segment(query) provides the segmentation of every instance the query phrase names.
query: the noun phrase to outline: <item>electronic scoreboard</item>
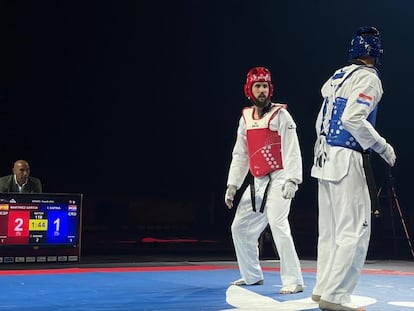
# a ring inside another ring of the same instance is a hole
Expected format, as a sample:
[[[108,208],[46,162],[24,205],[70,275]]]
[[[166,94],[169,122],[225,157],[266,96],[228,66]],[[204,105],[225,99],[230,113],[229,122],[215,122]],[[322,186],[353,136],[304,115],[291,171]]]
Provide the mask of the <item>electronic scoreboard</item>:
[[[0,193],[0,265],[11,263],[30,263],[75,262],[80,260],[81,229],[82,194],[55,194],[43,193],[39,194],[29,193]]]

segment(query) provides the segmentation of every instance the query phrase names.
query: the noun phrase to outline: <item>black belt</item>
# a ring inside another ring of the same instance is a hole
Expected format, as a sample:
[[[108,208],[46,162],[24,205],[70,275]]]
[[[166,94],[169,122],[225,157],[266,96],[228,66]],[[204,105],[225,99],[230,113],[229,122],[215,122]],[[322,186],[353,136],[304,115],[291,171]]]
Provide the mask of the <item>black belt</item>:
[[[363,161],[363,166],[365,174],[371,201],[371,211],[376,212],[380,210],[380,204],[379,199],[377,193],[377,189],[370,160],[370,152],[364,152],[362,153]]]
[[[255,176],[251,175],[250,182],[250,190],[252,207],[254,212],[256,212],[255,192],[254,177]],[[269,175],[267,175],[269,179],[265,189],[262,202],[260,208],[259,212],[263,213],[266,204],[268,191],[271,183],[270,173]]]

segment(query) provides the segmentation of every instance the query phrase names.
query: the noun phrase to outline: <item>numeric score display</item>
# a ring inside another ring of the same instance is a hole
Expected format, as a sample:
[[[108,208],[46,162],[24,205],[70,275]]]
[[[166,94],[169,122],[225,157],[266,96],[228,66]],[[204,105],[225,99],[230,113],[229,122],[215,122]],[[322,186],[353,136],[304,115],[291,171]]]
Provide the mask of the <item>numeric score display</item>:
[[[80,232],[81,214],[82,194],[9,194],[0,194],[0,252],[2,247],[13,246],[22,246],[26,245],[35,246],[50,246],[57,245],[78,246],[80,242]]]

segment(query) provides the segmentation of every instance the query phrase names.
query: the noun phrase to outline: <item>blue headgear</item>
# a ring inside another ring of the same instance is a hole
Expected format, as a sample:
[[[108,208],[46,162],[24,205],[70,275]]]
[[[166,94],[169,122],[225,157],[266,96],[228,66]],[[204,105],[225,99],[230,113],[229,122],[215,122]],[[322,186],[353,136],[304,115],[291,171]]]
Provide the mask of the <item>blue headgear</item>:
[[[381,38],[378,30],[374,27],[368,26],[358,28],[353,37],[351,41],[349,52],[349,58],[354,59],[359,58],[365,56],[370,56],[375,58],[375,64],[377,65],[380,63],[379,60],[383,53],[383,50],[381,46]]]

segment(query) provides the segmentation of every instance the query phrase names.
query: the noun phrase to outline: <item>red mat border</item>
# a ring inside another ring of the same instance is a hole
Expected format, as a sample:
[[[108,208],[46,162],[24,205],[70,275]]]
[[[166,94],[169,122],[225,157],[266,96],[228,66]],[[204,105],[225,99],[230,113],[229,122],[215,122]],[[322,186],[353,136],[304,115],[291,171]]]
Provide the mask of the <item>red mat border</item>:
[[[189,271],[212,270],[234,269],[238,269],[237,265],[232,266],[214,265],[195,265],[193,266],[162,266],[140,267],[102,267],[84,268],[76,267],[72,268],[44,269],[37,269],[17,270],[13,269],[7,270],[0,270],[0,276],[11,275],[28,275],[51,274],[70,274],[79,273],[102,272],[147,272],[170,271]],[[378,269],[364,269],[362,274],[387,275],[404,275],[409,276],[414,275],[414,272]],[[302,269],[303,272],[308,273],[315,273],[317,269],[311,268]],[[280,268],[273,268],[267,267],[262,269],[265,271],[280,271]]]

